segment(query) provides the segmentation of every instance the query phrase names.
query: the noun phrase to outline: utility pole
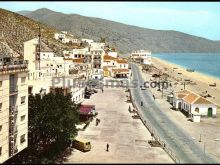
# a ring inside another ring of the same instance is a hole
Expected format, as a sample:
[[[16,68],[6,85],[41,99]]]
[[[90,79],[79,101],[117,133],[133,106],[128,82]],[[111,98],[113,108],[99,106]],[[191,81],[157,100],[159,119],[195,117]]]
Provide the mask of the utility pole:
[[[37,46],[36,59],[38,62],[38,66],[40,72],[40,59],[41,45],[41,30],[39,25],[38,32],[38,42]],[[39,74],[40,74],[40,73],[39,72]],[[39,76],[40,78],[40,75]]]

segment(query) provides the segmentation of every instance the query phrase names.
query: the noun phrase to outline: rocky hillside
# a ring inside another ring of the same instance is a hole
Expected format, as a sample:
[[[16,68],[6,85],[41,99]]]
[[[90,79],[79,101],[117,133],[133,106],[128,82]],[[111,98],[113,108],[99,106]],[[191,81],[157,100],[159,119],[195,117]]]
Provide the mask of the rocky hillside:
[[[155,53],[162,52],[173,52],[171,53],[180,52],[220,52],[220,41],[214,41],[199,37],[194,36],[179,32],[175,31],[169,31],[155,30],[137,27],[102,19],[90,17],[87,17],[75,14],[65,14],[52,11],[44,8],[34,11],[30,12],[21,12],[21,14],[25,15],[30,18],[48,25],[60,30],[66,30],[71,32],[79,37],[86,37],[98,40],[102,37],[106,37],[107,42],[112,46],[116,46],[120,52],[127,53],[133,50],[138,49],[148,49]]]
[[[62,53],[62,49],[67,48],[67,46],[53,39],[54,34],[56,31],[55,29],[47,26],[41,23],[35,21],[19,14],[2,9],[0,9],[0,48],[1,54],[5,52],[9,53],[12,56],[23,55],[23,42],[24,42],[38,36],[38,28],[40,25],[42,36],[42,38],[44,42],[49,43],[49,47],[53,50],[58,54]]]

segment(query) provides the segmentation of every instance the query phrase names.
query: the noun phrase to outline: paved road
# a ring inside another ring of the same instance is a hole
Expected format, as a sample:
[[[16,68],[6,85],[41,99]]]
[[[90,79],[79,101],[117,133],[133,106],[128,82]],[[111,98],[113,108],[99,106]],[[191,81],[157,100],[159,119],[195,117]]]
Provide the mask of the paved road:
[[[151,93],[147,90],[141,90],[140,87],[136,87],[138,88],[130,88],[131,90],[132,97],[133,97],[137,106],[141,113],[148,122],[152,125],[156,132],[156,134],[160,136],[160,137],[172,150],[180,160],[180,163],[217,163],[217,161],[209,155],[206,153],[204,153],[204,149],[194,142],[192,138],[182,129],[176,125],[172,121],[163,111],[162,108],[157,105],[154,101]],[[133,64],[131,64],[132,68],[132,79],[134,80],[138,80],[139,84],[143,84],[144,81],[140,73],[140,71],[137,65]],[[143,106],[140,106],[141,101],[143,101]]]

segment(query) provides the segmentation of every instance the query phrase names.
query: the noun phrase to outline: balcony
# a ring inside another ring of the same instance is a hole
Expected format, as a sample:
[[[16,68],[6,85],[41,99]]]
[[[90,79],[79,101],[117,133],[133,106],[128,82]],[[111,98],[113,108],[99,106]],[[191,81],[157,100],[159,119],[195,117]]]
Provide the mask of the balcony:
[[[9,151],[9,155],[10,157],[17,153],[18,151],[17,144],[16,146],[14,142],[9,142],[9,146],[10,150]]]
[[[9,108],[10,116],[15,116],[18,112],[18,106],[10,106]]]
[[[17,94],[18,92],[18,85],[11,85],[10,88],[10,95]]]
[[[101,64],[101,59],[94,59],[93,63],[94,65],[99,64]]]
[[[0,63],[0,72],[3,72],[3,74],[6,73],[12,73],[17,72],[28,71],[28,60],[19,60],[19,61],[3,62]]]
[[[17,134],[18,131],[17,126],[12,126],[12,124],[9,128],[9,135],[11,138],[12,141],[14,139],[14,135]]]

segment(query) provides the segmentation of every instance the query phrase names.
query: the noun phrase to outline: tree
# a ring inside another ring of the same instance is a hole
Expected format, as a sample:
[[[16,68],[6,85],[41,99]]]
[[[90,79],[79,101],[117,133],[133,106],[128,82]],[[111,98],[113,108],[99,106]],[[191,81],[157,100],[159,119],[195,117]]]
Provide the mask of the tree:
[[[105,43],[106,42],[106,38],[105,37],[101,37],[100,40],[101,43]]]
[[[57,92],[54,94],[50,93],[42,97],[39,95],[29,97],[29,130],[30,136],[32,139],[33,144],[43,145],[41,146],[44,147],[53,143],[63,143],[63,144],[68,142],[70,137],[77,134],[77,130],[75,125],[79,122],[79,116],[78,111],[79,105],[73,103],[70,95],[64,96],[62,92]]]
[[[79,117],[78,110],[80,105],[72,102],[70,94],[66,95],[59,91],[55,93],[50,93],[43,96],[39,94],[34,96],[32,95],[29,96],[29,117],[28,121],[29,123],[28,148],[19,153],[7,162],[8,163],[50,163],[57,159],[57,156],[65,151],[69,145],[70,137],[74,137],[77,133],[76,125],[79,121]]]

